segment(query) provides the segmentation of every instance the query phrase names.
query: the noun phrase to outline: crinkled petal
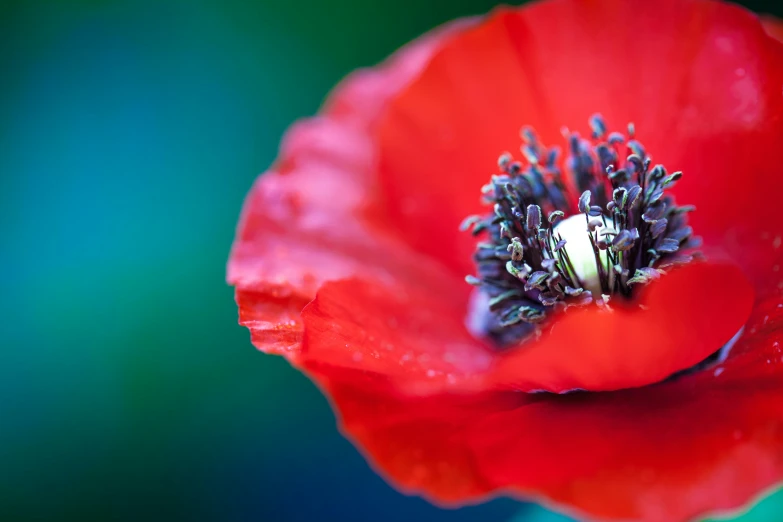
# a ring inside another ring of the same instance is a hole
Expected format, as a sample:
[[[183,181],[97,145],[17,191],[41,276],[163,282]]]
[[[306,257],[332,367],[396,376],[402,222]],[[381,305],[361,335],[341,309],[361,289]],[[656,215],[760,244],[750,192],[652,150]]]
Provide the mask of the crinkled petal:
[[[362,449],[374,466],[399,488],[445,504],[473,502],[501,493],[549,503],[581,517],[598,520],[637,520],[649,522],[676,522],[738,509],[783,478],[783,308],[780,297],[760,303],[749,324],[749,334],[735,347],[731,357],[719,366],[652,386],[607,393],[538,394],[488,393],[469,395],[447,393],[423,398],[400,395],[382,379],[351,368],[339,372],[316,365],[308,368],[334,402],[344,432]]]
[[[286,133],[276,165],[258,179],[245,202],[228,266],[228,281],[236,287],[236,299],[240,309],[240,323],[250,328],[253,342],[259,349],[296,359],[302,338],[302,325],[299,313],[324,281],[357,275],[363,275],[393,285],[400,281],[410,284],[440,284],[437,263],[412,252],[384,220],[371,218],[377,203],[376,156],[374,134],[379,115],[388,100],[418,73],[444,38],[471,22],[457,21],[415,41],[377,68],[354,73],[339,86],[327,101],[322,115],[297,123]]]
[[[429,288],[391,287],[375,281],[348,279],[325,284],[302,313],[305,326],[305,335],[302,358],[309,364],[317,364],[340,371],[350,369],[374,374],[402,392],[414,394],[429,394],[445,389],[477,389],[495,356],[491,347],[474,339],[463,325],[464,303],[467,299],[463,281],[455,280],[453,288],[435,294]]]
[[[310,363],[375,373],[403,393],[424,395],[450,390],[470,391],[498,389],[563,393],[577,389],[603,391],[637,387],[655,383],[702,361],[727,343],[743,328],[753,305],[753,290],[738,268],[731,265],[697,263],[679,269],[650,284],[645,295],[631,308],[619,302],[609,312],[592,305],[568,312],[557,318],[538,340],[530,340],[520,347],[502,352],[471,337],[464,323],[464,296],[459,293],[460,286],[434,293],[427,289],[390,287],[378,282],[352,279],[326,283],[303,313],[305,332],[303,356]]]

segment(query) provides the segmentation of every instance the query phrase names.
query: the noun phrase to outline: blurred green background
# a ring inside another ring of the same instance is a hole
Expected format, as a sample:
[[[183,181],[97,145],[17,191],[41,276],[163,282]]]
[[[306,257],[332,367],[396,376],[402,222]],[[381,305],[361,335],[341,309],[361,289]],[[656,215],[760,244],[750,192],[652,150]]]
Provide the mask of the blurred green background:
[[[449,512],[397,493],[383,482],[336,430],[332,413],[313,385],[279,358],[261,355],[250,345],[248,331],[238,326],[232,290],[224,282],[224,269],[241,203],[255,177],[272,162],[283,130],[297,118],[313,114],[330,88],[352,69],[376,63],[405,42],[452,17],[487,12],[494,2],[483,0],[369,2],[358,0],[280,2],[132,1],[51,1],[0,2],[0,521],[30,520],[387,521],[564,520],[541,509],[505,500]],[[759,505],[746,520],[783,518],[783,498],[779,495]],[[756,3],[751,8],[781,14],[781,6]]]

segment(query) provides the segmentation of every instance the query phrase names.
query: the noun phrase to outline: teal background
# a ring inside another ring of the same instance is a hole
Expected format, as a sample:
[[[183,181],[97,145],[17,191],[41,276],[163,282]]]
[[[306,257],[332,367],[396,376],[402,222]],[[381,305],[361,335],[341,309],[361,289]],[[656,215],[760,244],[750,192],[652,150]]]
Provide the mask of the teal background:
[[[493,4],[484,0],[368,2],[357,0],[280,2],[132,1],[0,2],[0,521],[48,520],[383,521],[565,520],[544,510],[502,499],[480,506],[448,511],[397,493],[372,472],[356,451],[338,435],[329,407],[313,385],[279,358],[261,355],[250,345],[248,332],[237,325],[232,291],[224,282],[225,265],[241,203],[256,175],[272,162],[283,130],[294,120],[314,113],[328,90],[353,68],[374,64],[408,40],[453,17],[486,12]],[[781,495],[762,503],[744,521],[783,517]]]

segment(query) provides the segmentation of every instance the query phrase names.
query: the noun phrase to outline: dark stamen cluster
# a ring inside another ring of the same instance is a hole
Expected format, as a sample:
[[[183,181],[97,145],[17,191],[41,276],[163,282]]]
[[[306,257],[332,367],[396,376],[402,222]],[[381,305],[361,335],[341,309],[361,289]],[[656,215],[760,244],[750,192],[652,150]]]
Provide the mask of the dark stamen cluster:
[[[473,234],[487,233],[488,241],[479,243],[474,257],[478,274],[465,278],[486,295],[489,312],[482,322],[484,332],[503,344],[517,341],[530,333],[555,310],[595,303],[604,306],[612,295],[631,297],[635,286],[658,278],[666,268],[691,261],[694,255],[686,252],[700,244],[687,223],[687,213],[695,209],[691,206],[678,206],[666,191],[680,179],[682,172],[668,173],[662,165],[652,166],[644,148],[634,137],[634,126],[629,124],[627,136],[615,132],[608,134],[602,118],[596,114],[590,121],[592,132],[589,140],[567,131],[568,153],[565,164],[570,177],[565,180],[558,165],[559,150],[542,148],[531,128],[522,129],[524,164],[506,153],[498,159],[499,171],[482,190],[484,202],[494,206],[491,215],[469,217],[463,224],[464,229],[472,228]],[[584,214],[584,230],[592,250],[595,274],[590,281],[582,280],[575,266],[575,255],[557,227],[568,215]]]

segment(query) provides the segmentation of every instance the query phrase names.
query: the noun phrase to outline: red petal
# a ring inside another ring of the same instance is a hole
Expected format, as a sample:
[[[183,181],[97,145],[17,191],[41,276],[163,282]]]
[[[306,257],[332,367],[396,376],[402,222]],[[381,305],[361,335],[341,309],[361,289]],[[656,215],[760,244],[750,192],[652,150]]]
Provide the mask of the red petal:
[[[725,247],[737,262],[762,261],[748,270],[760,286],[772,267],[757,250],[763,232],[771,243],[783,230],[776,206],[761,196],[783,191],[783,163],[768,157],[783,141],[783,53],[781,45],[767,37],[755,16],[739,7],[717,2],[666,0],[651,2],[554,0],[534,3],[521,9],[499,10],[484,23],[447,42],[419,77],[390,106],[381,129],[381,166],[389,212],[418,250],[443,257],[439,244],[453,245],[448,261],[459,273],[470,273],[473,239],[456,231],[462,217],[485,210],[478,203],[479,187],[488,180],[499,152],[519,150],[518,128],[527,123],[535,126],[544,143],[561,144],[560,128],[585,129],[588,116],[601,111],[611,124],[620,127],[633,120],[654,160],[686,174],[675,190],[680,204],[693,203],[700,209],[693,215],[694,229],[713,243]]]
[[[499,387],[526,391],[539,390],[561,393],[576,389],[603,391],[637,387],[658,382],[673,374],[696,364],[730,341],[740,330],[749,316],[753,305],[753,290],[739,269],[733,266],[698,263],[676,270],[650,286],[640,300],[646,309],[615,307],[611,314],[589,306],[567,314],[556,319],[551,331],[536,342],[527,344],[500,357],[490,379]]]
[[[783,42],[783,20],[773,16],[767,15],[761,18],[762,23],[767,33],[771,36],[779,41]]]
[[[359,280],[338,281],[322,286],[313,302],[304,310],[305,336],[303,356],[307,363],[375,373],[406,393],[427,394],[447,390],[506,389],[560,393],[576,389],[603,391],[642,386],[660,381],[707,358],[736,335],[748,319],[753,303],[753,291],[740,270],[732,266],[701,263],[683,267],[653,283],[641,301],[647,310],[616,305],[612,313],[590,306],[558,317],[549,333],[516,349],[501,353],[472,338],[464,325],[464,283],[454,281],[458,286],[436,292],[408,287],[395,287]]]
[[[367,210],[373,208],[376,190],[374,131],[379,114],[389,98],[401,89],[422,68],[441,41],[467,23],[460,20],[416,41],[376,69],[355,73],[338,87],[327,102],[326,114],[300,123],[290,129],[283,140],[279,157],[273,169],[259,178],[246,200],[228,266],[228,282],[235,285],[241,324],[249,326],[254,344],[260,349],[293,357],[298,354],[302,335],[302,324],[298,314],[323,281],[361,274],[393,283],[398,279],[422,283],[433,278],[424,267],[433,265],[432,261],[422,260],[382,226],[370,223]]]
[[[684,521],[720,511],[737,509],[783,477],[783,311],[780,298],[762,303],[749,324],[751,331],[726,362],[718,367],[653,386],[608,393],[576,393],[568,395],[501,393],[466,396],[449,394],[406,399],[388,388],[383,381],[322,367],[310,368],[336,405],[344,432],[367,453],[369,459],[398,487],[446,504],[472,502],[490,493],[511,493],[523,498],[558,502],[564,508],[596,519],[629,519],[656,522]]]
[[[473,339],[463,324],[464,304],[468,298],[465,281],[456,280],[450,289],[444,287],[438,294],[415,287],[395,288],[358,279],[326,283],[302,313],[305,326],[305,334],[302,357],[307,364],[315,364],[376,374],[396,388],[404,388],[407,393],[424,394],[450,387],[477,387],[480,379],[493,360],[492,348]]]

